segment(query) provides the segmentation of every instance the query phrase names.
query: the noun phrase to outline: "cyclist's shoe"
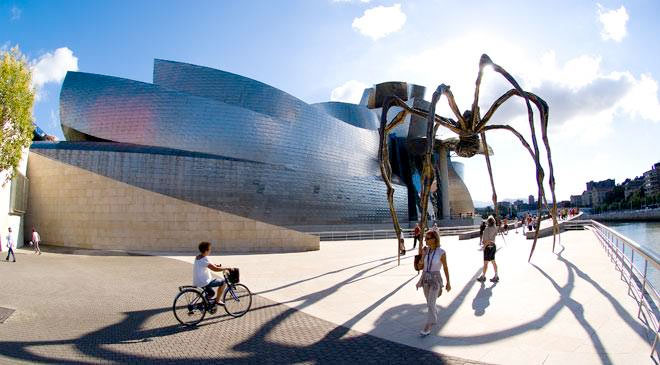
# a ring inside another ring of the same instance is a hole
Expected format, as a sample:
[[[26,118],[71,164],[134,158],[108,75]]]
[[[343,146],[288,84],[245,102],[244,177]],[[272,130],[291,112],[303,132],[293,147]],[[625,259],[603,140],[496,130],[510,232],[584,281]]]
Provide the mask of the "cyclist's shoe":
[[[491,279],[490,280],[490,281],[495,283],[499,282],[499,276],[495,276]]]
[[[479,278],[475,279],[480,282],[484,282],[486,280],[485,276],[481,275],[483,276],[480,276]]]
[[[225,303],[221,300],[220,300],[216,302],[216,305],[221,306],[225,306]]]

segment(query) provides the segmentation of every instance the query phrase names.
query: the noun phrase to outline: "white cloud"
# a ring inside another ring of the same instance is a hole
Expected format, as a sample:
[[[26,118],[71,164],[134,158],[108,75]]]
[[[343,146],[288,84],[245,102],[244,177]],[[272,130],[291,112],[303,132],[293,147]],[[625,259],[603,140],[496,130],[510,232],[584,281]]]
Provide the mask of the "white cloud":
[[[11,13],[11,19],[12,21],[19,20],[21,16],[22,12],[22,10],[16,6],[13,6],[10,11]]]
[[[549,104],[549,139],[553,149],[553,158],[557,181],[558,197],[562,200],[572,194],[580,193],[585,181],[604,178],[611,167],[634,157],[624,152],[614,154],[609,163],[602,164],[575,162],[590,159],[594,151],[612,150],[619,151],[637,148],[621,135],[637,129],[652,130],[660,129],[660,101],[658,97],[659,84],[653,74],[636,74],[628,70],[605,69],[600,54],[578,54],[562,59],[552,50],[536,54],[517,44],[490,34],[468,34],[450,39],[432,47],[396,58],[390,69],[381,78],[406,81],[426,86],[428,100],[432,91],[441,83],[449,84],[461,111],[471,108],[474,95],[474,83],[477,76],[479,57],[486,52],[493,61],[508,70],[524,89],[536,93]],[[494,149],[493,168],[498,194],[501,198],[512,198],[535,193],[534,166],[529,156],[513,136],[505,132],[488,133],[488,141]],[[530,133],[524,104],[520,98],[513,98],[504,104],[496,113],[489,124],[508,124],[518,129],[530,143]],[[475,200],[488,200],[491,191],[482,184],[489,179],[483,156],[476,156],[469,159],[456,159],[466,164],[466,182]],[[480,106],[482,116],[495,99],[512,86],[491,69],[486,69],[481,87]],[[548,169],[540,136],[538,114],[534,113],[543,163],[547,175]],[[438,113],[455,119],[443,97],[438,108]],[[454,133],[441,128],[440,138],[455,137]]]
[[[486,52],[494,61],[513,74],[524,89],[534,92],[548,102],[550,109],[550,127],[562,126],[569,122],[587,124],[590,120],[596,123],[595,119],[587,116],[598,115],[598,125],[603,126],[611,122],[619,112],[628,117],[660,122],[660,102],[658,98],[658,84],[651,74],[634,75],[628,71],[606,71],[601,68],[601,56],[580,55],[562,63],[558,61],[554,51],[547,52],[539,57],[534,57],[515,45],[485,35],[475,34],[453,39],[441,45],[401,59],[392,71],[395,77],[426,86],[428,91],[443,83],[450,85],[461,111],[470,108],[473,99],[474,87],[481,52]],[[511,87],[499,74],[487,69],[483,77],[480,100],[482,115],[494,100]],[[493,122],[506,123],[525,115],[524,103],[519,100],[502,105],[493,118]],[[441,114],[455,118],[443,100],[438,110]]]
[[[405,14],[402,12],[400,4],[395,4],[389,7],[379,6],[365,10],[362,16],[354,19],[352,25],[352,27],[362,34],[375,40],[382,38],[401,29],[405,23],[407,18]]]
[[[51,109],[50,112],[50,119],[49,124],[50,130],[57,130],[57,129],[59,126],[59,118],[55,110]]]
[[[368,87],[367,85],[361,82],[355,80],[351,80],[332,90],[330,98],[331,101],[338,101],[351,103],[355,103],[357,104],[360,100],[364,91],[364,89]]]
[[[626,24],[629,19],[627,11],[623,5],[619,9],[613,10],[608,9],[597,3],[597,11],[598,19],[602,26],[601,33],[601,38],[604,40],[612,40],[620,43],[627,33],[626,28]]]
[[[48,52],[37,59],[31,62],[32,79],[32,83],[37,92],[37,99],[40,99],[40,90],[44,84],[52,82],[59,83],[63,81],[67,71],[78,71],[78,59],[68,47],[57,48],[53,53]]]

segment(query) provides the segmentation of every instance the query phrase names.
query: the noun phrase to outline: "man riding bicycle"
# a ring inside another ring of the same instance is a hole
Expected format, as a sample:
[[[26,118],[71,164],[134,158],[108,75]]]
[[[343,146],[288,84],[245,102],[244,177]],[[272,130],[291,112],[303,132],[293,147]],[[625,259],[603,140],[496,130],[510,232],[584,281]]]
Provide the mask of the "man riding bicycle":
[[[213,295],[213,288],[219,288],[215,299],[215,303],[224,305],[221,299],[221,296],[225,287],[225,280],[221,279],[213,278],[210,271],[219,272],[230,270],[230,268],[223,268],[222,265],[215,265],[209,261],[208,256],[211,250],[211,243],[207,242],[201,242],[198,246],[200,254],[196,256],[193,268],[193,285],[204,289],[209,296]]]

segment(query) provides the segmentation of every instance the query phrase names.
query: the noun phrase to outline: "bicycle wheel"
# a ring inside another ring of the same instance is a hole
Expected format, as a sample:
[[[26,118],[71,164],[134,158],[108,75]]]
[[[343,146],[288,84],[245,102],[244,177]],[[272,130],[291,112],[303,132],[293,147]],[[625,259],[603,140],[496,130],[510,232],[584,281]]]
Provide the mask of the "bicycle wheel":
[[[245,314],[251,308],[252,300],[251,292],[249,290],[244,284],[234,284],[229,286],[228,286],[223,295],[224,306],[226,311],[230,316],[239,317]]]
[[[202,296],[201,292],[193,289],[187,289],[180,292],[174,299],[173,308],[174,315],[181,324],[188,326],[193,326],[202,321],[206,314],[206,304]]]

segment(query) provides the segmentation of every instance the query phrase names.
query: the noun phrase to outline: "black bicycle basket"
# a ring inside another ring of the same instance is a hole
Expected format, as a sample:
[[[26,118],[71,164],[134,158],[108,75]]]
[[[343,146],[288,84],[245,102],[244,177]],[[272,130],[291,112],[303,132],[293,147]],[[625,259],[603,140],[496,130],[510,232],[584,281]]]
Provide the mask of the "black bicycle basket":
[[[227,276],[229,283],[234,284],[239,282],[239,269],[237,268],[233,268],[228,270],[228,274]]]

